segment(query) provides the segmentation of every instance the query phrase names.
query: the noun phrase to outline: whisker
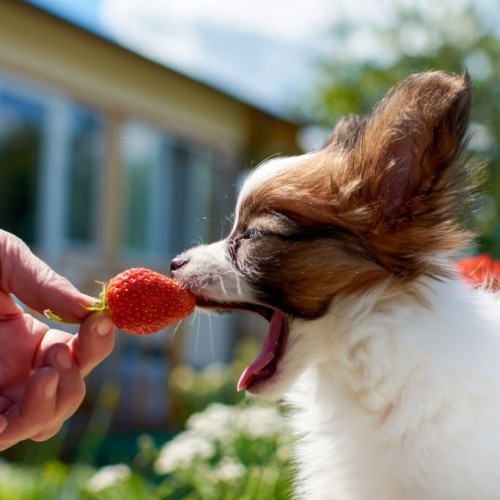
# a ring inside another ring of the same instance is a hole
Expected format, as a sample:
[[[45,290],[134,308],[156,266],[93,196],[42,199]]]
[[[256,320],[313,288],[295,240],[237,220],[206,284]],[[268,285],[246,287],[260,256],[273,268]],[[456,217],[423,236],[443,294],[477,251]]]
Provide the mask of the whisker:
[[[212,319],[211,315],[208,315],[209,337],[210,341],[211,351],[213,359],[215,359],[215,353],[213,341],[213,332],[211,319]]]
[[[199,336],[201,328],[201,315],[198,315],[197,319],[198,319],[196,331],[195,336],[195,346],[194,359],[196,363],[198,360],[199,337]]]
[[[243,297],[243,291],[241,285],[241,278],[239,274],[237,272],[233,271],[236,279],[236,285],[237,293],[239,297]]]
[[[219,280],[221,289],[225,296],[226,295],[227,297],[228,293],[224,283],[223,277],[220,275],[217,276],[217,277]]]
[[[171,329],[168,336],[169,348],[172,348],[176,335],[180,328],[183,321],[184,320],[180,320],[174,327],[175,328]]]

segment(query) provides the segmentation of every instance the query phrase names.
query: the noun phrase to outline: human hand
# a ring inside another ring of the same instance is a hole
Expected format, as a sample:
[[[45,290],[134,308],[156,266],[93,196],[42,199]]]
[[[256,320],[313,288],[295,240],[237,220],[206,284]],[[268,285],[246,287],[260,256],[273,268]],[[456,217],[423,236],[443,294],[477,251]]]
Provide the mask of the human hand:
[[[113,348],[114,338],[112,322],[107,314],[91,314],[85,308],[93,303],[95,299],[83,294],[34,255],[23,242],[13,235],[0,230],[0,450],[4,450],[22,440],[29,439],[40,441],[50,438],[57,433],[65,421],[74,413],[81,403],[85,394],[84,376],[107,356]],[[74,335],[52,328],[27,313],[15,302],[14,297],[38,312],[48,309],[69,321],[82,322],[78,334]]]

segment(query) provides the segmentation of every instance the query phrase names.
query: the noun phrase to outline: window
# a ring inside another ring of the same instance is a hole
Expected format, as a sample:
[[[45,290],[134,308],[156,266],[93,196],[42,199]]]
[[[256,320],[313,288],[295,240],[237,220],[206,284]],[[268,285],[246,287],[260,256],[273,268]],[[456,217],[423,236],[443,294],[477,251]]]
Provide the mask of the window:
[[[206,242],[209,236],[209,227],[213,215],[210,201],[212,196],[213,180],[213,166],[210,161],[210,154],[184,144],[179,144],[172,147],[171,156],[175,191],[172,203],[171,211],[175,225],[174,229],[176,237],[172,243],[170,250],[172,254],[176,254],[200,241]]]
[[[211,152],[192,144],[181,141],[144,124],[130,123],[125,129],[123,141],[125,187],[124,192],[124,247],[130,251],[146,252],[165,261],[186,248],[200,241],[206,241],[213,238],[212,226],[220,227],[219,222],[226,208],[214,203],[214,198],[228,199],[226,190],[232,191],[233,187],[232,177],[221,169],[222,162],[217,163],[217,156]],[[215,237],[221,237],[219,229]]]
[[[138,252],[141,265],[148,259],[165,267],[173,256],[200,242],[208,242],[222,237],[226,232],[221,225],[233,208],[236,173],[227,168],[223,158],[207,149],[171,136],[157,129],[135,122],[127,124],[123,136],[124,179],[123,218],[123,247],[129,256]],[[186,334],[184,338],[186,359],[200,367],[217,360],[230,360],[235,338],[235,316],[212,318],[199,314],[196,321],[186,323]]]
[[[124,212],[124,242],[127,249],[137,251],[143,251],[150,248],[152,205],[153,201],[152,196],[155,190],[154,177],[160,157],[160,136],[154,129],[139,123],[131,123],[124,129],[123,144],[124,170]]]
[[[55,258],[63,252],[66,243],[94,243],[97,238],[100,186],[104,161],[103,148],[104,142],[102,114],[70,99],[54,90],[20,78],[0,74],[0,172],[0,227],[17,235],[31,245],[35,244],[47,259]]]
[[[99,113],[80,105],[72,105],[69,110],[68,122],[69,127],[67,169],[67,182],[65,188],[67,193],[65,231],[66,238],[73,242],[85,243],[94,242],[97,238],[97,229],[99,206],[99,186],[102,173],[103,157],[103,131],[102,120]]]
[[[37,210],[37,189],[40,172],[40,161],[43,136],[44,107],[38,101],[5,89],[0,89],[0,228],[7,230],[17,235],[31,245],[36,239]]]

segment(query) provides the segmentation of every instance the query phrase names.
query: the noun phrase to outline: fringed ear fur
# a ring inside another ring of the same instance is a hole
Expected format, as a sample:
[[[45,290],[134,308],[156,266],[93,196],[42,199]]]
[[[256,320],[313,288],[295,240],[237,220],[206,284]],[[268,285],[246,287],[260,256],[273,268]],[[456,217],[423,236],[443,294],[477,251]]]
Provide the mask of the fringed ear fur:
[[[467,128],[471,97],[470,81],[468,75],[456,76],[441,72],[429,72],[410,76],[387,94],[368,118],[364,129],[358,154],[364,165],[366,177],[372,185],[371,194],[384,202],[385,215],[410,216],[412,199],[421,195],[429,194],[433,187],[437,187],[442,176],[455,177],[459,172],[445,172],[453,166],[462,149]]]
[[[349,227],[353,227],[352,221],[356,220],[356,233],[362,235],[365,245],[381,264],[396,273],[413,276],[422,272],[425,256],[440,251],[452,251],[469,244],[471,234],[460,225],[462,216],[469,207],[477,190],[471,179],[471,166],[463,158],[471,99],[471,87],[468,75],[458,76],[437,71],[412,75],[390,91],[364,120],[350,118],[338,125],[328,145],[329,151],[342,151],[344,159],[342,168],[335,170],[336,185],[345,192],[342,216]],[[350,214],[364,213],[364,222],[349,216]]]
[[[352,115],[342,119],[336,126],[325,144],[325,148],[332,147],[337,147],[339,146],[345,149],[349,149],[354,146],[365,125],[365,119],[356,115]]]

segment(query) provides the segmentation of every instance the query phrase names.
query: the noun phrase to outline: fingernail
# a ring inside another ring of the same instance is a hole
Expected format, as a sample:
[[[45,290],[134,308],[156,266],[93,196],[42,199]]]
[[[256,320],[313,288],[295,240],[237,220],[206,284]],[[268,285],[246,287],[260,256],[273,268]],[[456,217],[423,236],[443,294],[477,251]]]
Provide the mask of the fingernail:
[[[109,334],[113,328],[113,324],[111,318],[108,316],[102,316],[96,326],[96,331],[97,335],[103,337]]]
[[[72,361],[70,354],[65,350],[62,349],[56,353],[56,361],[60,368],[67,370],[71,369],[73,364]]]
[[[47,384],[44,390],[44,394],[47,399],[50,399],[54,397],[56,393],[58,384],[58,379],[56,378]]]

